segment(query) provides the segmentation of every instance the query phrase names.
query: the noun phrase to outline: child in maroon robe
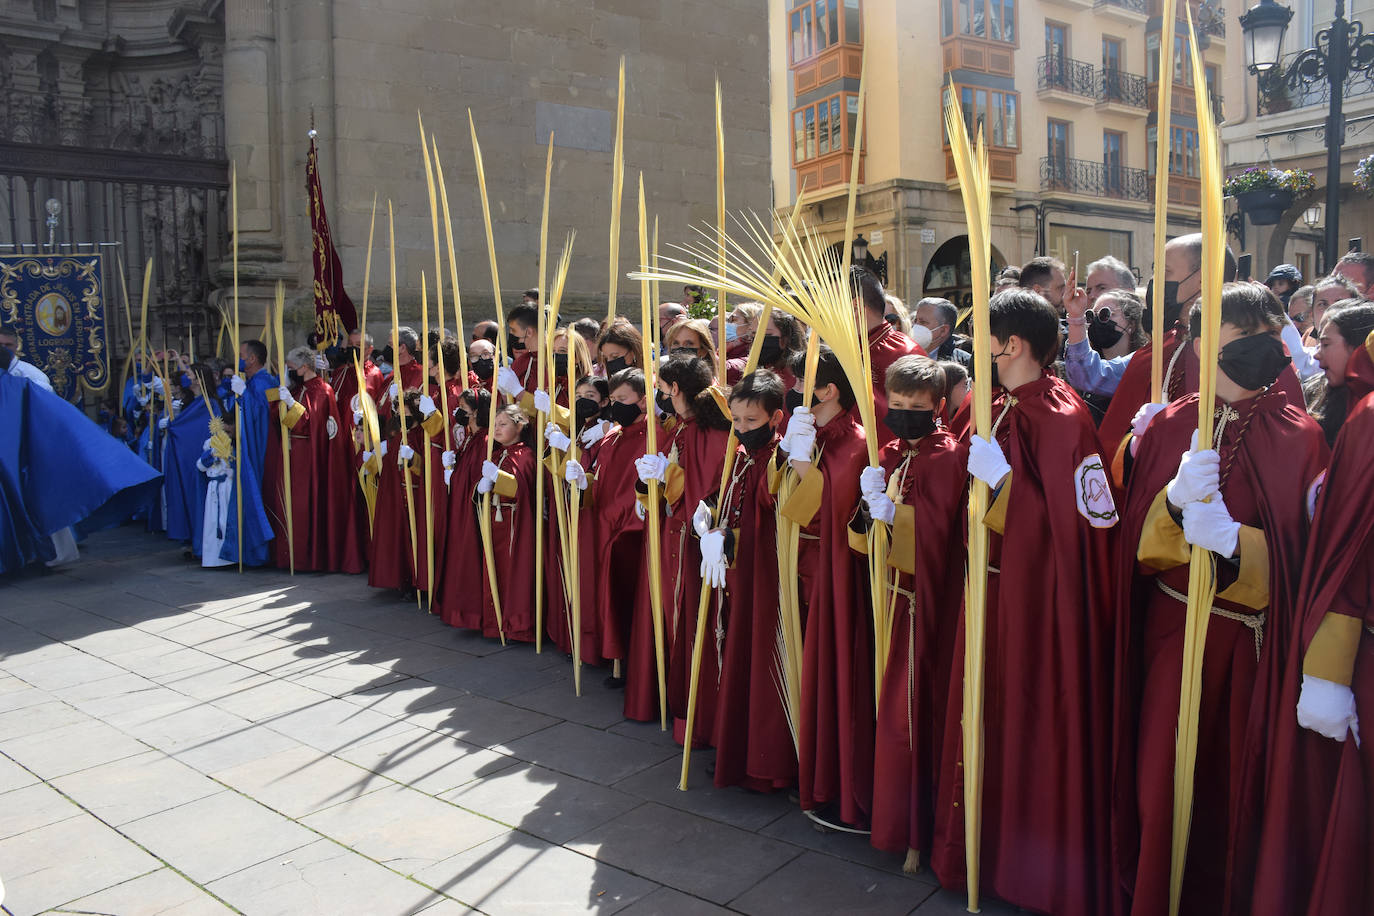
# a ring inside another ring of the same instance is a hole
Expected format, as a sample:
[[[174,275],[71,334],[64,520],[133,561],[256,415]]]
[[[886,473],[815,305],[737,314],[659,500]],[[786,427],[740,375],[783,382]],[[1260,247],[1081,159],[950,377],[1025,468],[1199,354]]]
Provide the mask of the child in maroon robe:
[[[1152,420],[1134,461],[1121,534],[1121,624],[1117,641],[1117,696],[1113,818],[1119,863],[1132,914],[1151,916],[1168,913],[1175,771],[1175,736],[1178,722],[1191,545],[1213,551],[1218,587],[1206,631],[1191,825],[1180,912],[1187,914],[1246,914],[1253,875],[1253,835],[1258,828],[1264,763],[1272,724],[1278,713],[1272,708],[1279,686],[1276,674],[1294,636],[1293,600],[1306,537],[1309,501],[1328,458],[1320,428],[1273,385],[1289,362],[1278,334],[1284,319],[1282,305],[1264,286],[1230,283],[1223,289],[1215,436],[1203,449],[1195,441],[1199,406],[1196,394],[1178,399]],[[1193,310],[1191,337],[1198,338],[1201,311]]]
[[[567,478],[582,489],[583,516],[591,519],[592,542],[580,537],[580,552],[594,551],[590,583],[584,565],[582,615],[596,614],[600,656],[615,662],[609,686],[623,686],[622,662],[625,656],[639,570],[643,555],[643,526],[634,484],[636,477],[635,461],[644,455],[646,398],[644,373],[635,367],[617,372],[609,379],[609,418],[620,427],[606,435],[587,471],[581,462],[568,461]],[[590,604],[586,587],[592,586]]]
[[[804,632],[800,716],[798,724],[799,780],[801,807],[820,820],[867,829],[871,809],[874,726],[874,685],[872,628],[867,567],[849,548],[848,524],[860,496],[859,477],[868,462],[867,438],[855,417],[856,398],[837,356],[825,345],[820,346],[811,407],[796,407],[780,446],[790,459],[787,474],[797,482],[777,511],[801,528],[797,562],[799,594]],[[803,374],[804,353],[793,365],[793,373]]]
[[[650,478],[661,481],[661,561],[659,582],[650,583],[646,557],[632,623],[625,709],[626,717],[646,721],[658,719],[657,677],[650,587],[658,587],[662,607],[669,704],[676,718],[684,718],[690,648],[700,593],[700,555],[691,532],[691,514],[699,502],[714,496],[719,488],[729,426],[713,393],[714,366],[702,358],[673,358],[664,363],[658,375],[656,401],[668,418],[677,420],[672,429],[659,432],[658,455],[646,455],[637,464],[643,494]],[[705,707],[699,695],[698,722],[707,721]],[[713,699],[716,668],[713,663],[710,695]]]
[[[380,461],[377,498],[369,562],[368,582],[371,587],[396,589],[408,597],[426,587],[427,566],[425,549],[426,526],[423,456],[424,438],[419,412],[421,393],[417,388],[405,391],[406,435],[402,436],[400,408],[394,404],[383,421],[383,440],[373,461]],[[410,522],[412,511],[415,521],[415,534],[412,540]]]
[[[484,461],[477,488],[478,494],[491,493],[491,545],[495,566],[496,594],[494,599],[488,578],[484,597],[483,634],[489,637],[504,635],[507,640],[532,643],[534,634],[534,560],[535,514],[534,488],[536,465],[533,449],[527,440],[530,434],[528,418],[518,405],[508,405],[498,411],[491,432],[496,445],[490,461]],[[496,617],[496,599],[500,602],[501,620]]]
[[[1265,814],[1251,911],[1258,916],[1374,912],[1374,747],[1366,737],[1356,742],[1359,712],[1365,713],[1365,730],[1374,718],[1374,523],[1368,457],[1374,450],[1374,364],[1368,339],[1374,328],[1374,303],[1334,306],[1324,314],[1317,354],[1329,384],[1320,424],[1335,446],[1313,519],[1296,606],[1299,628],[1284,675],[1266,783]]]
[[[1058,317],[1054,308],[1034,291],[1016,288],[995,295],[990,304],[992,358],[1001,386],[994,387],[992,439],[970,438],[969,472],[995,491],[990,511],[979,521],[990,529],[983,678],[984,683],[981,890],[1026,910],[1067,916],[1109,914],[1108,778],[1111,699],[1110,659],[1115,612],[1110,587],[1109,537],[1118,517],[1091,415],[1077,394],[1065,383],[1045,371],[1059,349]],[[965,679],[964,625],[961,617],[952,656],[949,702],[939,778],[932,868],[943,887],[965,883],[964,780],[962,702]]]
[[[712,591],[706,627],[696,638],[704,639],[693,737],[712,737],[717,749],[714,780],[718,787],[737,785],[755,791],[770,791],[796,784],[796,748],[780,692],[776,656],[779,617],[775,507],[773,493],[780,468],[777,430],[783,419],[784,389],[777,375],[766,369],[744,376],[731,390],[729,407],[738,443],[730,477],[720,501],[715,528],[709,530],[710,508],[704,501],[697,504],[692,525],[700,538],[701,572]],[[693,638],[684,633],[682,650],[690,665]],[[694,599],[688,609],[695,629],[698,604]],[[713,674],[719,670],[718,694]]]
[[[274,406],[267,462],[269,516],[274,524],[276,564],[283,569],[293,564],[297,571],[321,571],[362,572],[366,564],[365,519],[353,466],[352,448],[344,429],[332,389],[315,371],[315,351],[302,346],[291,351],[286,360],[297,387],[294,394],[284,385]],[[284,414],[290,448],[292,527],[294,539],[287,538],[285,510],[285,476],[282,472],[281,425],[277,412]]]
[[[446,531],[441,562],[436,562],[436,587],[433,608],[447,624],[473,630],[483,630],[484,588],[477,585],[486,581],[483,546],[476,513],[476,491],[485,459],[491,393],[482,388],[465,390],[451,409],[453,413],[454,466],[450,477],[447,496]]]
[[[891,524],[887,592],[896,598],[887,665],[879,700],[876,729],[871,844],[882,850],[908,853],[908,871],[919,868],[919,852],[931,850],[935,810],[935,790],[953,643],[963,595],[964,528],[967,487],[967,448],[943,428],[946,383],[944,370],[930,358],[909,355],[894,362],[887,372],[888,412],[883,423],[898,437],[880,451],[881,468],[864,471],[862,515]]]

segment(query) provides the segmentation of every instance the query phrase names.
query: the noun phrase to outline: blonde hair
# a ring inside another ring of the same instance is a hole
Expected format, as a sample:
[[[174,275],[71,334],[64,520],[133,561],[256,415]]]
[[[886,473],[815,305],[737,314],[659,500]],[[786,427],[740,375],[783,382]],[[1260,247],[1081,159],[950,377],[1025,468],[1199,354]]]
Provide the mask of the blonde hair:
[[[690,319],[674,323],[665,333],[666,339],[664,343],[671,355],[672,341],[685,329],[695,332],[701,340],[701,348],[696,356],[706,360],[714,367],[717,359],[717,351],[711,333],[711,323],[704,319]]]
[[[590,352],[587,341],[581,334],[574,332],[570,335],[568,326],[555,331],[552,338],[552,344],[563,338],[569,339],[569,352],[573,354],[574,378],[580,378],[591,373],[592,364]],[[554,352],[551,344],[550,353]],[[566,378],[566,374],[562,375]]]

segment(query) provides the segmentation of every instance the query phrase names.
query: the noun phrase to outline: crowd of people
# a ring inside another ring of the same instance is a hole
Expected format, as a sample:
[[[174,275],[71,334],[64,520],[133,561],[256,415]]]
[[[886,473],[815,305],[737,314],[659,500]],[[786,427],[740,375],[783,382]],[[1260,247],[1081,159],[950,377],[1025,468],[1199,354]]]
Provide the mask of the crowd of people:
[[[375,350],[365,328],[326,346],[289,349],[284,380],[271,373],[263,341],[242,343],[239,368],[188,364],[167,393],[151,372],[135,373],[123,411],[133,447],[164,471],[161,501],[147,516],[205,566],[264,565],[352,573],[413,599],[449,624],[517,643],[541,639],[605,673],[604,689],[622,689],[627,718],[655,722],[664,701],[678,741],[714,749],[714,784],[790,794],[821,824],[858,831],[954,888],[965,883],[964,742],[966,534],[971,523],[990,529],[984,656],[981,876],[983,890],[1029,911],[1054,914],[1168,913],[1176,743],[1192,548],[1207,550],[1217,589],[1205,636],[1194,798],[1182,900],[1185,914],[1336,914],[1374,911],[1374,752],[1359,743],[1357,712],[1374,701],[1374,600],[1369,593],[1369,478],[1361,466],[1374,424],[1374,257],[1352,252],[1312,286],[1286,264],[1262,283],[1238,281],[1228,252],[1215,404],[1199,406],[1202,237],[1171,239],[1160,272],[1143,291],[1129,267],[1110,256],[1089,263],[1083,279],[1051,257],[999,274],[989,309],[994,424],[986,438],[971,428],[972,347],[953,302],[925,298],[909,309],[860,268],[849,279],[870,356],[877,431],[863,429],[856,392],[836,353],[820,344],[810,392],[805,391],[808,329],[791,314],[739,302],[724,326],[689,316],[690,300],[660,305],[657,353],[628,319],[574,321],[542,340],[538,289],[505,315],[506,354],[493,321],[478,324],[469,340],[396,328],[394,349]],[[895,611],[889,645],[876,648],[866,533],[876,523],[890,528],[883,598]],[[789,706],[779,647],[787,595],[801,608],[800,702]],[[1166,335],[1149,339],[1154,282],[1162,283]],[[666,674],[661,698],[655,651],[655,605],[662,606]],[[970,480],[990,487],[990,510],[969,518]],[[1196,442],[1199,409],[1215,412],[1214,441]],[[1151,356],[1162,350],[1163,396],[1151,399]],[[658,527],[662,563],[649,564],[646,529]],[[698,630],[698,597],[708,592],[706,625]]]

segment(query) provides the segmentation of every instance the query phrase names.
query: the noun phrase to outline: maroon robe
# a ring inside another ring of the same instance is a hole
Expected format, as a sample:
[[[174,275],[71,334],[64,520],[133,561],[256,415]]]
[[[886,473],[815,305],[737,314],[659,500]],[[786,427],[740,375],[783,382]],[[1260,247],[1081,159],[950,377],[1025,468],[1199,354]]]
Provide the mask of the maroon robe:
[[[886,375],[889,367],[898,359],[907,355],[926,355],[924,349],[900,331],[884,320],[881,325],[867,332],[871,366],[878,439],[881,446],[895,440],[896,436],[883,423],[887,410]],[[857,406],[850,412],[856,420],[860,420]]]
[[[1140,407],[1151,400],[1151,343],[1134,352],[1120,381],[1099,427],[1099,435],[1110,461],[1131,431],[1132,422]],[[1179,323],[1166,332],[1163,343],[1163,368],[1166,384],[1162,397],[1168,403],[1188,394],[1197,393],[1199,385],[1199,362],[1187,333],[1187,323]],[[1305,402],[1299,381],[1291,366],[1284,369],[1274,386],[1286,395],[1289,403],[1300,410],[1305,410]],[[1175,364],[1173,372],[1169,372],[1170,363],[1181,341],[1185,344],[1185,350]]]
[[[645,417],[641,415],[632,425],[618,429],[605,436],[589,474],[596,479],[589,482],[590,503],[584,498],[582,516],[593,520],[594,537],[590,545],[585,537],[579,540],[579,551],[594,550],[593,576],[591,584],[583,575],[583,585],[595,584],[590,604],[584,587],[582,606],[584,622],[589,612],[595,614],[598,626],[599,654],[606,659],[625,659],[640,567],[643,557],[643,522],[636,514],[637,503],[635,485],[638,479],[635,463],[643,455],[647,429]]]
[[[525,390],[532,393],[537,390],[538,384],[536,352],[526,349],[516,353],[511,362],[511,368],[516,374]]]
[[[981,889],[1015,906],[1059,916],[1095,916],[1108,913],[1108,791],[1111,696],[1110,659],[1115,612],[1110,587],[1110,528],[1117,520],[1107,485],[1099,444],[1089,411],[1067,383],[1047,374],[1011,392],[1016,402],[999,423],[996,436],[1012,469],[1002,535],[990,531],[984,681]],[[939,777],[932,868],[944,888],[962,886],[965,881],[962,718],[964,623],[961,615],[952,656],[949,701]],[[991,415],[997,419],[1010,396],[998,388]]]
[[[535,621],[534,597],[535,483],[536,461],[532,448],[519,441],[508,446],[498,446],[491,459],[501,471],[515,477],[516,491],[515,496],[503,496],[492,491],[491,539],[496,571],[496,585],[502,614],[499,628],[489,582],[484,576],[483,634],[489,637],[504,635],[508,641],[533,642]]]
[[[455,464],[448,491],[445,536],[441,560],[436,560],[436,584],[433,607],[446,624],[471,630],[482,630],[485,588],[486,574],[482,539],[477,519],[476,490],[485,458],[487,433],[484,429],[466,437],[455,449]]]
[[[601,628],[597,607],[599,584],[597,562],[597,523],[588,491],[582,491],[577,519],[578,539],[578,585],[580,596],[581,652],[583,664],[600,665],[605,659],[601,652]],[[558,558],[557,562],[546,561],[547,626],[546,632],[564,654],[572,655],[571,609],[566,598],[565,571],[562,565],[561,544],[555,515],[550,515],[551,522],[547,527],[549,556]],[[587,449],[579,446],[578,459],[585,469],[594,467],[601,449],[607,440],[603,437]],[[564,487],[566,510],[571,513],[571,486],[567,484],[561,471],[551,483]],[[561,455],[557,466],[562,469],[566,463]]]
[[[369,565],[369,585],[378,588],[428,590],[427,519],[425,508],[425,469],[426,452],[423,432],[417,423],[409,422],[406,439],[414,451],[404,485],[397,462],[401,439],[398,431],[387,440],[388,450],[382,461],[382,470],[379,478]],[[442,467],[440,467],[434,492],[437,529],[442,497],[446,501],[442,485]],[[411,541],[408,505],[412,505],[415,519],[415,540]],[[436,553],[436,577],[440,554]]]
[[[809,472],[823,474],[823,499],[814,519],[803,529],[799,561],[799,589],[804,617],[803,659],[800,718],[798,729],[800,799],[803,810],[814,810],[834,802],[837,816],[848,825],[867,826],[872,806],[874,719],[874,682],[871,608],[866,564],[849,549],[848,524],[859,498],[859,477],[869,460],[864,429],[846,411],[815,431],[819,457]]]
[[[1267,777],[1264,823],[1260,843],[1252,912],[1258,916],[1284,916],[1291,913],[1334,914],[1374,912],[1374,757],[1366,723],[1361,748],[1349,737],[1339,743],[1298,725],[1294,712],[1300,691],[1303,656],[1328,610],[1365,621],[1351,685],[1359,714],[1374,710],[1374,541],[1374,496],[1367,464],[1374,439],[1374,363],[1364,346],[1351,354],[1345,381],[1349,399],[1348,414],[1333,448],[1327,477],[1318,498],[1296,603],[1299,632],[1285,670]]]
[[[898,596],[876,724],[871,844],[889,852],[931,849],[935,812],[935,790],[949,687],[949,670],[962,601],[967,484],[967,448],[945,430],[938,430],[910,447],[903,441],[890,442],[881,452],[881,464],[890,483],[896,474],[900,484],[900,504],[914,507],[916,517],[914,566],[919,576],[897,571]]]
[[[717,787],[737,785],[753,791],[765,792],[794,785],[797,780],[797,754],[779,684],[776,648],[779,622],[776,500],[768,485],[775,461],[780,461],[775,439],[753,454],[738,446],[732,475],[721,504],[721,525],[735,533],[725,590],[713,592],[702,663],[695,734],[709,736],[716,747],[714,782]],[[707,679],[717,671],[719,683]],[[723,632],[723,645],[713,634]],[[714,716],[714,730],[705,731]]]
[[[287,537],[281,443],[280,402],[272,404],[266,471],[265,500],[274,533],[275,563],[282,569],[293,564],[297,571],[334,571],[360,574],[366,566],[366,516],[353,466],[352,446],[345,432],[333,391],[321,377],[308,379],[294,396],[306,412],[289,431],[293,541]],[[288,542],[294,544],[294,559]]]
[[[331,373],[331,385],[335,394],[340,415],[350,439],[354,428],[353,417],[354,412],[353,399],[358,393],[357,373],[352,361],[336,368]],[[375,404],[379,404],[386,393],[386,382],[381,371],[368,359],[363,365],[364,384],[367,392]]]
[[[1278,675],[1293,636],[1293,600],[1307,528],[1307,493],[1326,465],[1327,451],[1320,428],[1304,413],[1290,406],[1282,392],[1275,389],[1231,406],[1240,416],[1227,422],[1221,439],[1222,495],[1233,519],[1264,532],[1269,561],[1269,596],[1258,654],[1255,631],[1240,621],[1213,613],[1208,623],[1203,667],[1192,821],[1181,908],[1183,914],[1245,914],[1253,868],[1253,834],[1257,832],[1265,754],[1281,679]],[[1118,601],[1124,610],[1117,635],[1113,802],[1113,837],[1123,890],[1130,896],[1130,912],[1143,916],[1168,913],[1175,749],[1187,604],[1161,590],[1160,583],[1186,596],[1189,585],[1189,563],[1158,573],[1136,562],[1148,510],[1174,475],[1197,427],[1198,397],[1188,394],[1156,416],[1135,457],[1120,542]],[[1218,593],[1237,579],[1235,564],[1217,562]],[[1217,596],[1212,606],[1253,618],[1259,611]]]

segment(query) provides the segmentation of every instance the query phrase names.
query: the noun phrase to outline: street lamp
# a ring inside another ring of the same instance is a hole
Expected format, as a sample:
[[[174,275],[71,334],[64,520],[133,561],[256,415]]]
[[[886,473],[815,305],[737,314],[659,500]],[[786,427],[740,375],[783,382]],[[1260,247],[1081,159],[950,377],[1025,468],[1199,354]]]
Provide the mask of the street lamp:
[[[865,265],[867,261],[869,250],[869,243],[861,233],[854,238],[852,245],[852,263]]]
[[[1304,211],[1303,218],[1306,225],[1310,228],[1314,228],[1320,223],[1322,211],[1320,204],[1314,204]]]
[[[1274,84],[1285,84],[1295,91],[1299,86],[1326,82],[1329,89],[1329,106],[1325,132],[1328,153],[1324,250],[1327,264],[1334,265],[1339,255],[1339,210],[1341,153],[1345,132],[1345,122],[1342,109],[1344,84],[1351,72],[1374,73],[1374,35],[1365,35],[1363,23],[1346,21],[1344,0],[1335,0],[1335,17],[1331,25],[1317,34],[1316,46],[1302,50],[1284,72],[1279,63],[1282,53],[1282,40],[1293,11],[1270,0],[1263,0],[1239,17],[1245,40],[1246,63],[1249,70]]]

